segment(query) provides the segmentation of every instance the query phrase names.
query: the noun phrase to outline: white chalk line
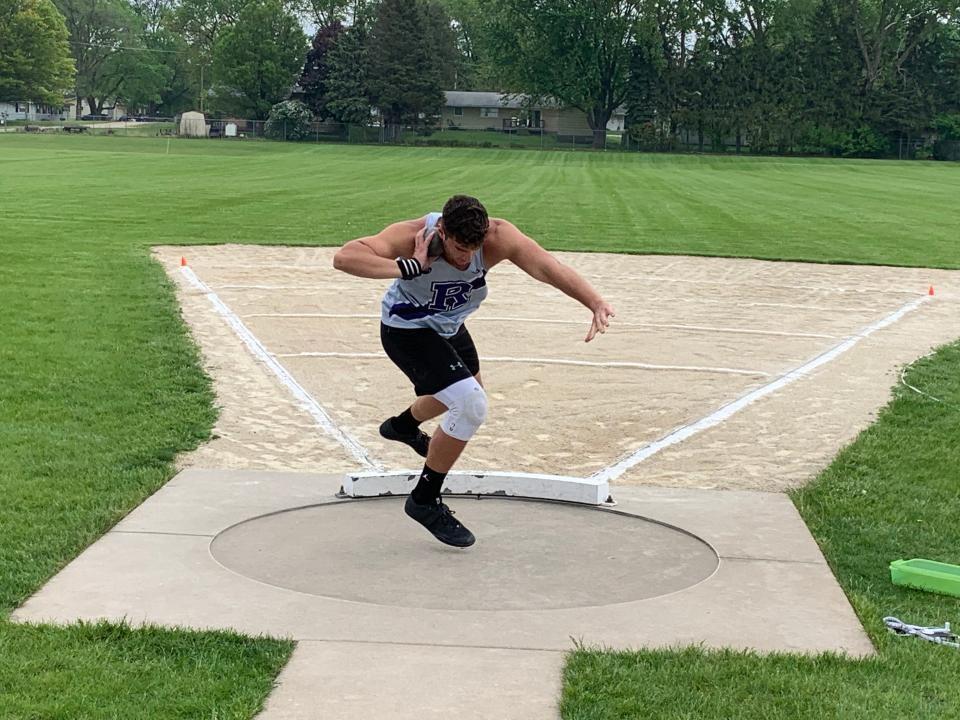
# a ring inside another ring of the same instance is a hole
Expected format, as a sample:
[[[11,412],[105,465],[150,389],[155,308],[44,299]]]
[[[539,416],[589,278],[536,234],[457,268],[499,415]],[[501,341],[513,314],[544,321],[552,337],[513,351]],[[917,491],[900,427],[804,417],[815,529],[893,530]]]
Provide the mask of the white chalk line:
[[[181,268],[184,275],[193,286],[204,293],[215,309],[228,323],[256,357],[265,364],[300,402],[302,407],[312,416],[320,427],[346,449],[354,459],[365,467],[375,470],[384,470],[383,466],[371,459],[367,450],[354,438],[340,428],[319,404],[290,374],[260,342],[222,300],[188,267]]]
[[[669,277],[653,274],[648,275],[628,275],[620,276],[620,280],[641,281],[651,280],[672,283],[703,285],[713,285],[727,287],[767,288],[810,291],[822,293],[837,294],[855,294],[859,293],[882,294],[901,294],[913,296],[919,295],[920,291],[902,288],[852,287],[834,287],[830,288],[818,286],[782,284],[772,281],[764,281],[758,282],[750,280],[738,281],[727,281]],[[585,277],[610,281],[610,275],[585,275]]]
[[[900,294],[912,296],[921,295],[920,291],[907,289],[853,288],[826,288],[811,286],[782,285],[774,283],[758,283],[697,280],[674,278],[661,278],[653,276],[645,279],[660,280],[665,282],[701,285],[713,285],[725,287],[764,288],[770,288],[778,290],[805,290],[827,294]],[[240,284],[225,284],[214,286],[215,290],[295,290],[302,293],[317,292],[326,289],[313,285],[304,286],[298,285]],[[583,275],[589,278],[606,280],[609,284],[611,279],[608,275]],[[637,278],[626,278],[632,280]]]
[[[256,290],[279,291],[294,290],[301,295],[306,295],[329,292],[329,288],[314,286],[253,285],[222,285],[215,288],[221,290]],[[727,298],[739,308],[746,307],[779,307],[806,310],[836,312],[839,306],[827,306],[802,304],[751,302],[745,303],[735,298]],[[704,304],[704,297],[672,297],[669,302],[675,303],[682,302]],[[621,298],[614,292],[608,292],[605,297],[616,304],[622,300],[628,302],[629,298]],[[859,307],[854,310],[868,311],[872,308]],[[911,291],[910,295],[917,296],[919,292]],[[849,313],[851,308],[839,307]]]
[[[482,362],[497,362],[566,365],[611,368],[618,368],[704,372],[769,377],[769,373],[763,371],[717,367],[648,364],[644,363],[607,361],[599,362],[569,359],[524,357],[509,357],[481,356]],[[289,358],[343,358],[366,359],[387,359],[383,353],[369,352],[300,352],[298,353],[277,353],[274,357]]]
[[[722,333],[829,339],[836,339],[835,335],[816,333],[773,331],[665,323],[638,323],[615,321],[616,328],[627,327],[673,329]],[[366,319],[379,320],[381,316],[377,314],[300,313],[251,313],[240,316],[244,318],[343,319]],[[518,323],[555,324],[586,326],[583,321],[550,319],[493,316],[473,316],[469,322],[485,321]]]
[[[614,464],[589,476],[591,480],[610,481],[659,451],[686,439],[725,420],[759,399],[807,375],[818,367],[831,361],[851,348],[864,338],[894,323],[930,298],[922,296],[809,361],[762,387],[748,393],[698,421],[679,428],[663,438],[630,454]],[[551,363],[562,364],[635,367],[644,369],[687,370],[769,376],[769,373],[734,369],[679,366],[661,366],[636,363],[592,363],[584,361],[549,359],[501,358],[489,357],[486,361]],[[222,289],[249,289],[315,291],[317,286],[260,285],[222,285]],[[279,354],[275,357],[336,357],[381,358],[381,353],[301,353],[297,354]],[[349,314],[252,314],[247,317],[318,317],[377,318],[377,315]],[[753,302],[745,305],[755,307],[783,307],[835,311],[837,307],[829,307],[794,304]],[[209,295],[216,308],[218,303],[233,315],[211,290],[197,279],[198,286]],[[702,326],[681,326],[677,329],[698,329],[735,332],[739,329],[719,329]],[[836,336],[816,334],[782,333],[788,335],[832,338]],[[879,292],[892,292],[916,296],[919,292],[908,290],[888,290]],[[742,331],[751,334],[772,334],[776,331]],[[382,466],[361,460],[366,465],[382,470]],[[713,281],[712,284],[735,285],[741,284]],[[638,323],[637,326],[655,327],[659,325]],[[262,351],[268,353],[247,330]],[[826,290],[821,288],[800,287],[799,289]],[[677,327],[664,323],[663,327]],[[237,323],[246,330],[237,317]],[[512,320],[532,320],[513,318]],[[578,324],[574,321],[563,321]]]
[[[742,303],[742,306],[749,307],[776,307],[796,309],[802,309],[824,311],[835,312],[839,309],[836,306],[822,306],[802,304],[780,303],[751,302],[749,303]],[[862,308],[860,309],[869,311],[872,308]],[[845,308],[839,308],[842,310]]]
[[[927,301],[928,297],[922,297],[906,304],[896,311],[876,322],[798,367],[790,371],[768,384],[749,392],[697,421],[680,427],[666,436],[627,455],[614,464],[595,473],[591,477],[608,482],[615,479],[631,468],[664,449],[681,442],[696,434],[719,424],[759,399],[776,391],[808,375],[817,368],[833,360],[853,347],[862,340],[875,332],[891,325]]]

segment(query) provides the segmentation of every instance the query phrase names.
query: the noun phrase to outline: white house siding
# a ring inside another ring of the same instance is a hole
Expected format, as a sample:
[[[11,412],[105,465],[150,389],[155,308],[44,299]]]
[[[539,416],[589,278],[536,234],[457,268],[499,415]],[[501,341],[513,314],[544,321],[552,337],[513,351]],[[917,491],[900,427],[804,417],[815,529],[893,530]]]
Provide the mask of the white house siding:
[[[526,111],[522,109],[522,100],[515,96],[505,96],[498,93],[484,92],[446,91],[446,103],[441,112],[440,125],[443,129],[456,127],[467,130],[492,129],[499,130],[514,117],[518,118],[540,114],[540,121],[544,132],[593,138],[585,113],[572,108],[559,109],[554,102],[535,106]],[[620,108],[612,117],[607,127],[612,131],[623,130],[623,112]],[[481,110],[486,107],[497,110],[496,117],[485,116]],[[455,114],[458,107],[462,114]]]
[[[120,104],[118,104],[113,107],[105,107],[100,111],[109,118],[115,120],[128,114],[125,107]],[[76,99],[69,99],[63,114],[66,120],[73,120],[77,119],[76,108]],[[92,113],[91,109],[86,99],[81,99],[81,107],[80,116]]]
[[[23,102],[0,102],[0,118],[5,118],[6,122],[18,120],[23,121],[56,120],[67,117],[63,109],[25,101]]]
[[[445,129],[455,127],[466,130],[474,130],[492,128],[499,129],[501,125],[501,114],[510,111],[505,109],[498,109],[497,117],[481,117],[481,107],[461,107],[462,115],[456,115],[454,107],[446,106],[442,110],[441,127]]]

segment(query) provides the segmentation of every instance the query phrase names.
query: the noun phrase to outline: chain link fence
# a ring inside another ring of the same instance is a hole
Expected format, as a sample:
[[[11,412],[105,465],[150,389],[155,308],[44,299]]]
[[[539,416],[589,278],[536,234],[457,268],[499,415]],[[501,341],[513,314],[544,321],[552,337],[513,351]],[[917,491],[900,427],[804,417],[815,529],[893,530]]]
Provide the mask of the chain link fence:
[[[206,120],[206,140],[236,141],[265,139],[315,144],[323,143],[494,148],[541,150],[699,153],[710,154],[796,155],[805,156],[823,154],[768,146],[752,148],[749,138],[703,138],[692,132],[681,132],[670,137],[670,143],[648,136],[639,128],[627,131],[596,133],[588,129],[554,131],[533,127],[504,127],[477,129],[417,127],[374,123],[366,125],[314,121],[308,127],[288,128],[283,123],[268,129],[267,121],[226,118]],[[179,137],[181,132],[176,118],[145,118],[134,121],[60,121],[7,123],[7,132],[56,133],[134,137]],[[887,147],[875,156],[904,160],[925,159],[960,161],[960,140],[897,137],[890,139]]]
[[[555,132],[537,128],[519,127],[476,129],[418,127],[398,125],[386,125],[375,122],[367,125],[330,122],[313,122],[306,128],[289,129],[281,122],[268,129],[266,121],[228,119],[207,120],[209,138],[220,139],[266,138],[283,141],[295,138],[296,142],[363,144],[534,149],[566,149],[575,150],[594,149],[596,135],[589,129],[571,132]],[[625,132],[607,132],[600,139],[601,145],[605,144],[607,149],[638,149]]]

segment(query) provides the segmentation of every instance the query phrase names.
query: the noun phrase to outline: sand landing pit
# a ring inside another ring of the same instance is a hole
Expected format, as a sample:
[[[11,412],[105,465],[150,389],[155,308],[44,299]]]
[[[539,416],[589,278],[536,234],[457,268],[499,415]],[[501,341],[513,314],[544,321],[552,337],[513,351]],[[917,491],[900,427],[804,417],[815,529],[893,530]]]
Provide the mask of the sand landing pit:
[[[901,368],[934,347],[960,337],[960,273],[916,268],[817,265],[730,259],[561,253],[557,256],[589,279],[618,309],[609,333],[586,345],[582,341],[591,315],[576,302],[504,262],[487,275],[490,297],[467,324],[480,349],[482,374],[491,401],[488,420],[456,466],[463,471],[497,471],[608,478],[611,483],[737,489],[781,490],[805,483],[865,427],[888,400]],[[222,246],[156,248],[156,254],[178,286],[183,312],[199,344],[223,409],[214,441],[181,460],[181,466],[335,472],[416,470],[421,460],[403,446],[381,440],[376,430],[384,418],[402,410],[413,398],[406,380],[384,355],[379,343],[379,301],[387,282],[358,279],[332,270],[333,248]],[[278,364],[314,404],[312,411],[265,367]],[[235,326],[260,346],[254,354]]]
[[[685,589],[709,577],[718,568],[717,554],[704,542],[686,532],[633,515],[564,504],[488,498],[454,503],[459,513],[483,542],[467,552],[429,541],[427,532],[413,534],[396,498],[311,506],[251,519],[219,534],[211,544],[211,554],[222,565],[245,576],[278,587],[326,597],[391,606],[453,610],[533,610],[587,607],[647,599]]]

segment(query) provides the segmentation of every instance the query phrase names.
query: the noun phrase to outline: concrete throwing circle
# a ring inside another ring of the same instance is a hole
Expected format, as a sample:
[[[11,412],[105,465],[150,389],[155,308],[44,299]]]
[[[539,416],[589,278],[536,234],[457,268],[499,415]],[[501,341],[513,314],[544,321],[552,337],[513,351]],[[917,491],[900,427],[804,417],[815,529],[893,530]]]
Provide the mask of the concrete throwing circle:
[[[680,530],[635,516],[574,505],[489,498],[456,498],[446,501],[477,537],[477,544],[465,551],[438,543],[427,531],[406,516],[397,498],[326,503],[254,518],[223,531],[212,541],[211,554],[225,567],[260,582],[313,595],[388,606],[451,610],[539,610],[597,606],[647,599],[687,588],[710,576],[719,564],[716,554],[705,542]]]

